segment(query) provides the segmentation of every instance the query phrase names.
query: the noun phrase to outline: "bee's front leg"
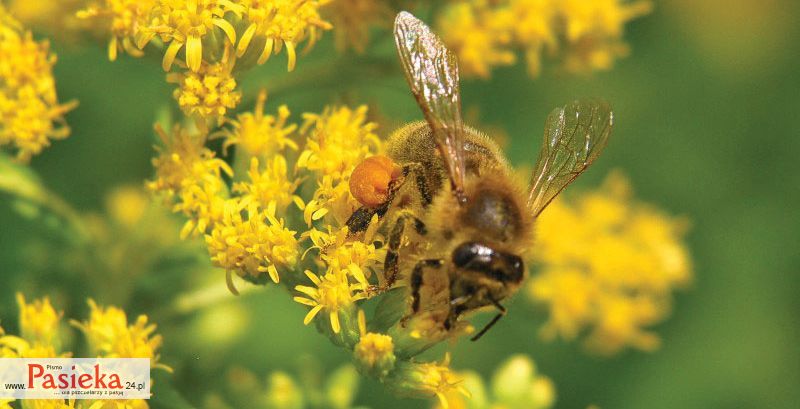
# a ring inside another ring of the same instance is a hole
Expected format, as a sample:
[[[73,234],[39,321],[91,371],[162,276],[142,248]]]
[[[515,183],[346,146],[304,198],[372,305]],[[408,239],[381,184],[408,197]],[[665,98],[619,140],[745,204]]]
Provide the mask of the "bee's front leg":
[[[419,312],[420,304],[420,291],[423,281],[424,268],[428,267],[433,268],[441,268],[444,264],[444,260],[438,259],[425,259],[427,260],[422,260],[417,263],[412,271],[410,278],[410,282],[412,301],[412,314],[405,317],[401,320],[401,325],[405,326],[405,323],[410,317]]]
[[[411,222],[417,233],[421,235],[425,235],[427,231],[423,222],[411,213],[407,211],[403,211],[398,216],[390,232],[388,243],[387,253],[384,262],[384,283],[379,286],[373,286],[368,288],[368,292],[374,294],[383,292],[391,288],[394,284],[397,278],[399,267],[399,249],[401,245],[406,223]]]

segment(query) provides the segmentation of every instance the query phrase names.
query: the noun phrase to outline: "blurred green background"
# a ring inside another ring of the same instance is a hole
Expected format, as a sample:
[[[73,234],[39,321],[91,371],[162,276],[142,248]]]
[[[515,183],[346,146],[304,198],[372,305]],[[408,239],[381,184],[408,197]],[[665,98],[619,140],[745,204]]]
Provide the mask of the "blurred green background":
[[[550,109],[575,97],[596,96],[609,100],[615,108],[618,127],[606,152],[598,164],[576,183],[578,189],[596,186],[611,169],[622,169],[630,178],[639,198],[693,221],[688,241],[694,260],[695,280],[691,287],[677,294],[672,318],[656,328],[664,344],[655,354],[629,351],[607,359],[587,355],[577,343],[539,341],[536,332],[545,316],[533,313],[520,297],[511,302],[509,316],[477,343],[460,342],[453,352],[455,367],[490,374],[499,362],[516,351],[530,354],[557,386],[558,408],[583,408],[592,403],[604,408],[796,408],[800,403],[800,327],[796,316],[800,308],[800,173],[796,167],[800,148],[800,76],[796,1],[673,0],[657,3],[654,13],[627,25],[632,54],[611,71],[581,78],[551,71],[531,80],[521,65],[495,71],[491,80],[463,82],[465,111],[475,110],[482,126],[503,128],[510,137],[510,159],[517,164],[532,164],[539,146],[543,121]],[[347,354],[301,323],[306,309],[290,300],[285,291],[261,288],[194,314],[172,315],[160,312],[174,300],[146,298],[120,302],[107,293],[91,295],[84,283],[72,278],[32,274],[26,245],[56,233],[18,215],[4,195],[0,207],[0,313],[4,328],[14,330],[16,317],[15,291],[24,290],[29,298],[50,294],[70,318],[86,316],[85,297],[124,305],[129,314],[148,313],[159,325],[165,340],[161,361],[176,367],[175,375],[164,378],[196,405],[229,365],[241,365],[261,375],[280,369],[291,371],[302,354],[314,354],[328,371],[349,360]],[[73,136],[52,146],[30,164],[47,186],[81,211],[102,211],[104,196],[119,184],[139,185],[152,174],[153,122],[157,112],[173,100],[158,63],[127,58],[109,64],[102,47],[67,45],[55,39],[54,48],[60,58],[55,70],[61,100],[78,99],[81,106],[68,115]],[[363,56],[336,56],[330,36],[299,62],[297,72],[286,76],[282,60],[249,73],[244,82],[246,96],[241,108],[249,109],[258,86],[269,88],[268,113],[286,102],[297,122],[304,111],[318,111],[329,102],[370,103],[386,125],[379,130],[384,136],[397,124],[421,117],[395,64],[378,63]],[[391,398],[379,384],[364,380],[356,402],[375,408],[429,408],[427,401]],[[197,273],[190,285],[208,282],[209,266],[193,259]],[[386,56],[394,53],[386,33],[376,36],[373,46]],[[213,271],[211,283],[224,290],[223,271]],[[170,406],[156,385],[154,407]],[[146,281],[166,277],[157,268]],[[131,263],[143,255],[131,253]]]

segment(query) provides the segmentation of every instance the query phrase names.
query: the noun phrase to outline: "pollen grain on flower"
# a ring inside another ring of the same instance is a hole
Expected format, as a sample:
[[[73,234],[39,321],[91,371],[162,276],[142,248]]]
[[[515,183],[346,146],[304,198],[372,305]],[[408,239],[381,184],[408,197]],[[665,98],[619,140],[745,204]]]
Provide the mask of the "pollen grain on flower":
[[[609,354],[629,346],[650,351],[659,345],[658,336],[644,329],[663,320],[669,312],[671,293],[676,288],[684,286],[691,280],[691,267],[688,253],[683,243],[687,223],[684,219],[670,217],[649,205],[633,201],[628,182],[620,173],[611,173],[601,189],[574,198],[556,200],[538,220],[539,237],[534,263],[539,272],[532,276],[528,286],[529,297],[549,310],[550,318],[542,332],[545,337],[560,336],[570,340],[588,329],[587,345],[598,352]]]

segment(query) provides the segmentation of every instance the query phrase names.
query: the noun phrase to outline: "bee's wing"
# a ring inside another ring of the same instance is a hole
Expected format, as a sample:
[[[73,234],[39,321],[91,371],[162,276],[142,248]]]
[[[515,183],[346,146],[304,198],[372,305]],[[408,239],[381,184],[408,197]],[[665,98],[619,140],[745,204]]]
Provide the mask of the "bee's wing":
[[[534,217],[538,216],[547,205],[568,185],[584,171],[600,154],[608,142],[613,124],[613,113],[609,104],[605,102],[578,100],[564,107],[553,110],[548,117],[545,127],[543,144],[532,175],[528,205]]]
[[[464,163],[464,129],[461,114],[461,107],[459,85],[459,75],[456,57],[426,25],[408,12],[400,12],[395,19],[394,33],[399,55],[407,81],[433,133],[436,142],[448,169],[452,185],[457,193],[463,191]]]

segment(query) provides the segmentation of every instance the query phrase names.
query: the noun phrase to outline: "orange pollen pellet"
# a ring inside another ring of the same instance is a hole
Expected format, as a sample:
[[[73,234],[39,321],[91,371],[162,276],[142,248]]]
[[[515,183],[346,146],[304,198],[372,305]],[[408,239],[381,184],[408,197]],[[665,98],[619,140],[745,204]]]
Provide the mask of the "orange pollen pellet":
[[[392,181],[400,177],[402,170],[389,157],[381,155],[375,155],[367,158],[358,165],[353,171],[350,178],[349,185],[351,194],[363,205],[369,207],[375,207],[387,201],[389,194],[389,186]]]

